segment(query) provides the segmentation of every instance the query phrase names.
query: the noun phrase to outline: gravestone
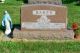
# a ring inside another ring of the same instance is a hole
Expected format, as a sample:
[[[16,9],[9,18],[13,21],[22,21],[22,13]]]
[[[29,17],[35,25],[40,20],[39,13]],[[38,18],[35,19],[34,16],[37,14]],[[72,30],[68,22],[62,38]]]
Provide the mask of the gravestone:
[[[56,29],[59,30],[66,29],[67,22],[66,24],[67,11],[66,7],[62,6],[48,5],[41,4],[43,5],[39,4],[41,5],[29,5],[25,6],[27,5],[23,6],[22,5],[21,12],[21,28],[27,30],[52,30]]]
[[[45,40],[43,39],[47,40],[58,39],[74,39],[74,32],[71,30],[67,30],[67,7],[65,6],[60,5],[46,4],[26,4],[28,5],[23,5],[21,8],[21,28],[20,26],[21,30],[16,29],[15,28],[13,33],[14,37],[13,35],[14,38],[19,38],[24,39],[24,38],[32,40],[33,39]]]
[[[62,5],[62,1],[60,0],[34,0],[36,1],[32,0],[29,0],[28,3],[31,4],[53,4],[58,5]]]

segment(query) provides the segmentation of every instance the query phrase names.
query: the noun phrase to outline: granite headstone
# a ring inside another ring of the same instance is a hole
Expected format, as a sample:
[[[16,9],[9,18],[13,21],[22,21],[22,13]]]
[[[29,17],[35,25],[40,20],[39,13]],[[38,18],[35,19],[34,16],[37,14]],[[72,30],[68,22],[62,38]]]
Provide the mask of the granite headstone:
[[[62,1],[60,0],[34,0],[36,1],[32,0],[27,1],[30,3],[28,4],[51,4],[58,5],[62,5]]]
[[[15,39],[16,38],[24,39],[24,38],[32,40],[33,39],[45,40],[43,39],[47,40],[58,39],[74,39],[74,32],[71,30],[67,30],[67,25],[68,21],[67,16],[67,7],[66,6],[62,6],[61,4],[58,5],[54,4],[54,1],[59,2],[57,3],[61,3],[61,0],[35,0],[36,1],[32,0],[29,0],[29,4],[25,5],[22,5],[21,8],[21,28],[20,26],[21,30],[15,29],[13,33]],[[53,4],[51,3],[49,3],[49,2],[53,2]],[[47,3],[48,1],[48,4]]]
[[[67,21],[66,17],[67,19],[67,8],[64,6],[48,5],[42,4],[43,5],[39,4],[41,5],[37,4],[36,4],[34,5],[26,5],[22,6],[21,11],[21,29],[32,30],[59,30],[66,29],[67,24],[66,20]]]

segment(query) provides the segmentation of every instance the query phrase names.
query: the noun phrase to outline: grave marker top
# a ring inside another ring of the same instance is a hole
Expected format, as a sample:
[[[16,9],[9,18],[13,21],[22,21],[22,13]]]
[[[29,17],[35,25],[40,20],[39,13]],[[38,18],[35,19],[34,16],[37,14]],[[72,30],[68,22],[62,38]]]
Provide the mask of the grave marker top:
[[[51,4],[58,5],[62,5],[62,1],[60,0],[29,0],[29,2],[28,0],[29,4]]]
[[[21,27],[27,29],[32,29],[37,30],[35,29],[43,30],[48,29],[46,30],[51,30],[58,29],[56,30],[61,29],[65,29],[66,27],[66,23],[67,25],[66,21],[67,15],[67,11],[66,7],[62,6],[50,5],[46,4],[48,5],[42,4],[38,5],[40,4],[36,4],[34,5],[26,5],[22,6],[21,11]]]

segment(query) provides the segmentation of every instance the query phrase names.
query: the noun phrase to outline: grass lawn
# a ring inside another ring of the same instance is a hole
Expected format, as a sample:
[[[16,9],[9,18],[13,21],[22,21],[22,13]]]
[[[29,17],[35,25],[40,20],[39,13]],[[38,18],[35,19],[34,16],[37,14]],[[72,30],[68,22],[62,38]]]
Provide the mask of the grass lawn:
[[[7,10],[9,13],[12,19],[14,25],[15,24],[20,24],[20,10],[22,2],[23,1],[11,0],[6,0],[4,4],[1,4],[0,2],[0,26],[1,24],[2,18],[5,10]]]
[[[80,6],[78,6],[73,3],[71,4],[67,4],[68,10],[68,23],[71,27],[72,23],[77,22],[79,25],[80,27]]]
[[[0,41],[0,49],[1,47],[0,52],[3,53],[80,53],[80,42],[78,41],[62,41],[64,42],[60,41],[59,42],[55,41],[27,41],[25,42],[21,41],[17,42],[5,41],[7,42],[2,41],[1,43]]]

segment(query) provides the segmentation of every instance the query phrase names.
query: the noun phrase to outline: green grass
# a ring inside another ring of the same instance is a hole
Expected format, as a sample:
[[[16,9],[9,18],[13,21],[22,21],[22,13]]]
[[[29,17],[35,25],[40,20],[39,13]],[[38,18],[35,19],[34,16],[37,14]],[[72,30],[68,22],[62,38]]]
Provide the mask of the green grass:
[[[12,5],[16,5],[17,6],[22,4],[24,2],[21,0],[6,0],[5,3],[5,4]]]
[[[0,4],[0,16],[1,14],[0,18],[1,16],[0,20],[2,20],[3,15],[5,10],[7,10],[9,13],[12,19],[14,24],[21,22],[20,21],[20,6],[18,6],[6,5],[2,4],[1,6]],[[0,23],[1,25],[1,22]]]
[[[73,25],[71,24],[75,22],[79,24],[80,27],[80,6],[78,6],[74,4],[69,4],[67,5],[68,11],[68,24]]]
[[[5,10],[7,10],[9,13],[12,19],[14,25],[15,24],[20,24],[20,10],[22,2],[23,1],[11,0],[5,0],[7,1],[3,4],[0,3],[0,22],[1,20],[2,22],[3,15]],[[1,26],[1,22],[0,23]]]
[[[11,42],[9,41],[3,42],[4,41],[0,42],[0,49],[1,47],[0,52],[3,53],[80,53],[80,42],[76,41],[78,42],[74,41],[70,41],[68,42],[69,41],[65,42],[67,41],[62,42],[50,41],[51,42],[47,41],[34,41],[22,42],[24,41],[18,42]]]

